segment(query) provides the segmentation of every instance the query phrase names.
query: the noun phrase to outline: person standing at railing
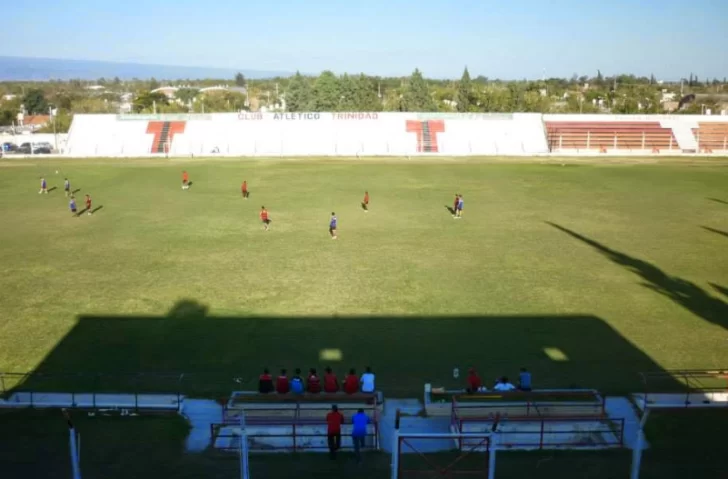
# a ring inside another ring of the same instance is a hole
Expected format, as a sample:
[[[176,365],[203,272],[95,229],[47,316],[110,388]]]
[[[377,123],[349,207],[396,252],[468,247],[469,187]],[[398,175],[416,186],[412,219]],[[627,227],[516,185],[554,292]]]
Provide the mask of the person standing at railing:
[[[357,462],[362,463],[361,451],[365,446],[365,440],[367,432],[367,426],[370,421],[363,409],[359,409],[357,413],[352,418],[352,438]]]
[[[326,417],[327,427],[328,445],[330,453],[330,458],[333,460],[336,456],[336,452],[341,448],[341,426],[344,422],[344,417],[338,410],[338,406],[333,405],[331,410]]]

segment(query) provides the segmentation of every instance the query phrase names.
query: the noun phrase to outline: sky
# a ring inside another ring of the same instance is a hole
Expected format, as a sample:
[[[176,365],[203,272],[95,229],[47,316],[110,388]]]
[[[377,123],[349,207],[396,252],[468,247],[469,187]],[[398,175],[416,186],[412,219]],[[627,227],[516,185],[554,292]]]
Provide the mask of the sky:
[[[0,56],[41,57],[192,66],[291,71],[314,73],[325,71],[401,76],[419,68],[427,77],[458,78],[466,65],[473,76],[513,79],[585,75],[630,73],[669,80],[687,76],[692,72],[701,78],[728,77],[728,0],[544,0],[283,0],[252,2],[244,0],[113,0],[8,0],[2,2],[3,25],[0,31]]]

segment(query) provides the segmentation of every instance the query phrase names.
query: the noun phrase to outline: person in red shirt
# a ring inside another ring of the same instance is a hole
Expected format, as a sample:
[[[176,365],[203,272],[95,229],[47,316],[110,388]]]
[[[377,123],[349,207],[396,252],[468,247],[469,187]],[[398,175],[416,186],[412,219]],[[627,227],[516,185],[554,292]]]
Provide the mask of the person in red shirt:
[[[326,415],[328,442],[331,460],[335,459],[337,450],[341,448],[341,426],[344,422],[344,417],[338,410],[338,406],[333,405],[330,412]]]
[[[345,378],[344,385],[343,389],[346,394],[356,394],[359,390],[359,379],[356,374],[355,369],[350,369],[349,374]]]
[[[362,209],[366,212],[368,212],[369,196],[369,195],[368,191],[365,191],[364,199],[363,200],[362,205]]]
[[[307,391],[310,393],[317,394],[321,392],[321,383],[320,379],[317,374],[316,369],[311,368],[308,378],[307,385]]]
[[[182,189],[185,190],[189,189],[189,176],[187,172],[185,171],[183,171],[182,176]]]
[[[269,373],[268,369],[264,369],[263,373],[259,377],[259,386],[258,391],[262,394],[266,394],[270,393],[274,391],[272,377]]]
[[[482,380],[478,375],[475,369],[471,367],[469,370],[467,380],[468,386],[467,391],[469,394],[473,394],[477,393],[482,386]]]
[[[262,205],[260,214],[260,218],[264,226],[265,231],[268,231],[269,229],[270,220],[268,212],[264,205],[263,207]]]
[[[327,367],[325,371],[324,382],[324,392],[329,393],[335,393],[339,391],[339,383],[337,378],[330,367]]]
[[[279,376],[277,377],[276,384],[276,392],[280,394],[286,394],[290,391],[290,387],[286,369],[282,369]]]
[[[89,194],[86,194],[85,197],[85,204],[86,210],[88,215],[92,215],[92,202],[91,198]]]
[[[247,181],[243,181],[241,188],[243,198],[246,199],[248,199],[249,194],[248,192]]]
[[[453,207],[451,211],[454,216],[456,213],[460,195],[459,194],[455,194],[454,202]]]

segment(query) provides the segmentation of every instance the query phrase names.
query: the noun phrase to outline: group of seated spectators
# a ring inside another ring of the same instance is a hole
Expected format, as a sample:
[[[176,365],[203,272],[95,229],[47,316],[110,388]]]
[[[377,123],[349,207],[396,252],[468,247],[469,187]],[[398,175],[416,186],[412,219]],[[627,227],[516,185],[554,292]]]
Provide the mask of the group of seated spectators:
[[[502,392],[519,390],[520,391],[532,391],[532,386],[531,373],[525,368],[521,368],[519,374],[517,385],[512,384],[506,376],[502,376],[496,380],[492,390]],[[488,388],[484,385],[475,368],[470,367],[467,379],[467,387],[466,391],[471,394],[474,394],[478,392],[487,392]]]
[[[343,385],[340,384],[339,380],[330,367],[326,367],[323,379],[318,374],[314,367],[309,370],[308,376],[304,379],[300,369],[295,369],[293,376],[289,377],[286,369],[282,369],[278,377],[274,380],[268,369],[264,369],[263,374],[259,376],[258,392],[262,394],[276,393],[281,394],[302,394],[306,393],[317,394],[321,393],[332,394],[342,391],[347,394],[366,393],[375,393],[375,376],[370,367],[367,367],[364,374],[357,376],[355,369],[350,369],[348,374],[343,378]]]

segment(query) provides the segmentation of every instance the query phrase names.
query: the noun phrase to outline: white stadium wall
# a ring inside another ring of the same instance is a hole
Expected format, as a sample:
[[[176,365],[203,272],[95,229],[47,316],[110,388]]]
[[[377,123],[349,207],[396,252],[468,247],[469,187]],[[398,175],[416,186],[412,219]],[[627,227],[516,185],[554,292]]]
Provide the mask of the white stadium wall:
[[[453,156],[572,154],[679,154],[683,153],[728,154],[728,117],[714,116],[650,115],[543,115],[535,113],[492,114],[421,113],[246,113],[133,115],[75,115],[63,153],[77,157],[135,157],[161,155],[180,156],[396,156],[432,155]]]
[[[548,148],[540,114],[450,114],[390,113],[220,113],[216,114],[128,115],[75,115],[65,153],[72,156],[144,156],[156,154],[167,154],[177,156],[348,156],[459,155],[531,155],[548,153]]]

